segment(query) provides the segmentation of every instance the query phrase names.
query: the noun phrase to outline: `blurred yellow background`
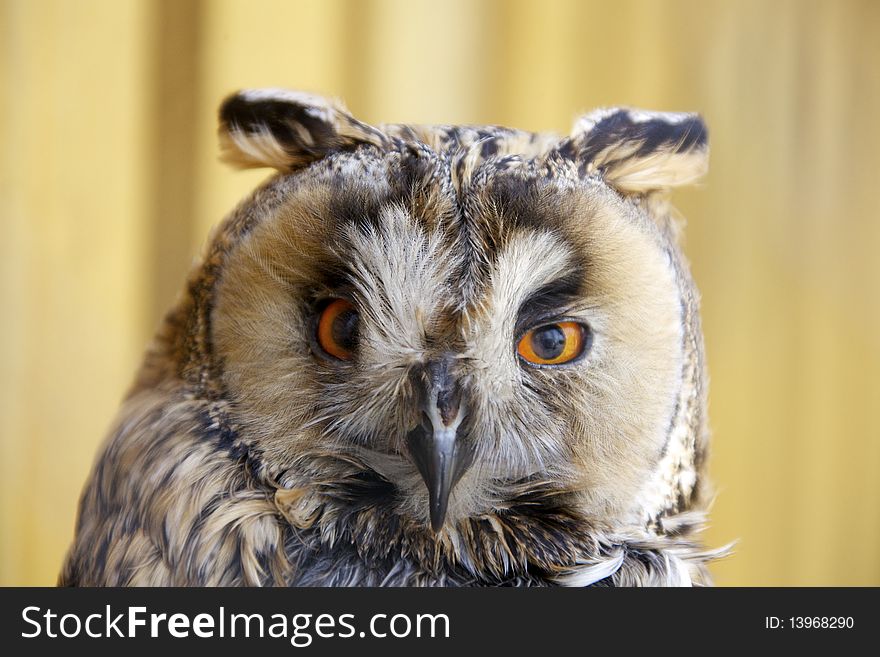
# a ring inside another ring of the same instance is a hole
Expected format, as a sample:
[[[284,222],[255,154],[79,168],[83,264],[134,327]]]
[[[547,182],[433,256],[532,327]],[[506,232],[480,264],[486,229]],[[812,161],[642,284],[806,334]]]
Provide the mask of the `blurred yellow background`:
[[[704,298],[704,321],[711,377],[712,473],[719,493],[707,539],[712,546],[739,538],[736,554],[713,568],[721,585],[880,585],[880,2],[825,0],[446,1],[0,0],[0,441],[0,584],[53,584],[73,530],[77,498],[99,444],[162,312],[169,306],[208,231],[266,172],[232,173],[217,161],[215,111],[225,94],[242,87],[283,86],[342,97],[355,115],[369,122],[495,123],[566,132],[576,114],[602,105],[703,112],[711,130],[712,162],[705,186],[677,194],[677,204],[689,220],[685,245]]]

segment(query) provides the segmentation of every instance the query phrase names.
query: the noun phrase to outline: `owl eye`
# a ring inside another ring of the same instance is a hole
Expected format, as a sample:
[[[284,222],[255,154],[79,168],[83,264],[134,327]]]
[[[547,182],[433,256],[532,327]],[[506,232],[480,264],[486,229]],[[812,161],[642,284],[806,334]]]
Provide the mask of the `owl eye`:
[[[559,365],[571,362],[583,354],[589,342],[589,329],[581,323],[569,321],[564,321],[540,326],[529,330],[523,335],[518,344],[517,349],[519,356],[529,363],[539,365]]]
[[[319,317],[317,327],[317,341],[322,350],[329,355],[340,360],[351,360],[358,339],[359,315],[354,306],[349,302],[343,299],[335,299],[324,308]]]

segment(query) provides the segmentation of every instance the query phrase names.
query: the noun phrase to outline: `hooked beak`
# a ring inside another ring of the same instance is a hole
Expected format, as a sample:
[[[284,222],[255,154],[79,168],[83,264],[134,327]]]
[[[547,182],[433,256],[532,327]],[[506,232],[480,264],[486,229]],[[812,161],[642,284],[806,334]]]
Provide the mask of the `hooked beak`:
[[[472,454],[468,446],[464,444],[458,431],[465,415],[459,392],[448,374],[448,361],[442,361],[428,366],[429,380],[423,405],[422,423],[407,434],[406,440],[411,456],[425,483],[429,494],[429,507],[432,530],[436,533],[443,527],[451,491],[472,463]]]

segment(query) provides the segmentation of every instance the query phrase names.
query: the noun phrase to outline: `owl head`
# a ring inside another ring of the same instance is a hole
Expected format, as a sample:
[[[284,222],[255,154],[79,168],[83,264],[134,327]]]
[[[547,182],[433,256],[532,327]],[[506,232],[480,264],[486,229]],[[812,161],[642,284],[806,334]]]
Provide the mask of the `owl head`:
[[[381,504],[371,493],[381,489],[382,522],[404,524],[427,537],[449,537],[469,519],[512,515],[542,495],[562,496],[584,521],[604,528],[644,527],[698,503],[705,440],[705,384],[697,296],[680,249],[668,196],[672,187],[694,182],[706,169],[708,153],[706,127],[697,115],[610,109],[584,115],[564,137],[497,127],[369,125],[354,118],[337,102],[280,89],[238,92],[222,104],[220,134],[225,160],[241,167],[272,167],[278,172],[237,208],[217,233],[191,290],[198,318],[178,344],[187,377],[227,404],[236,434],[262,478],[285,490],[311,489],[361,507]]]

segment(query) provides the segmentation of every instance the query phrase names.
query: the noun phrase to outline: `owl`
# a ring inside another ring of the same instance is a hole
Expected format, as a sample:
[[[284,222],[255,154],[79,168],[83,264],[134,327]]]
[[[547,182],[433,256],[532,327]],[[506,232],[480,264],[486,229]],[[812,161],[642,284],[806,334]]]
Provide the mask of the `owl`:
[[[707,452],[706,377],[697,293],[679,244],[679,223],[669,201],[671,188],[696,181],[708,166],[707,130],[698,115],[603,109],[581,117],[568,137],[492,126],[369,125],[353,117],[339,102],[289,90],[240,91],[221,104],[219,132],[224,160],[240,167],[269,167],[276,172],[220,224],[149,349],[82,494],[75,536],[60,577],[62,585],[504,586],[709,585],[708,562],[720,554],[698,543],[709,495],[704,473]]]

